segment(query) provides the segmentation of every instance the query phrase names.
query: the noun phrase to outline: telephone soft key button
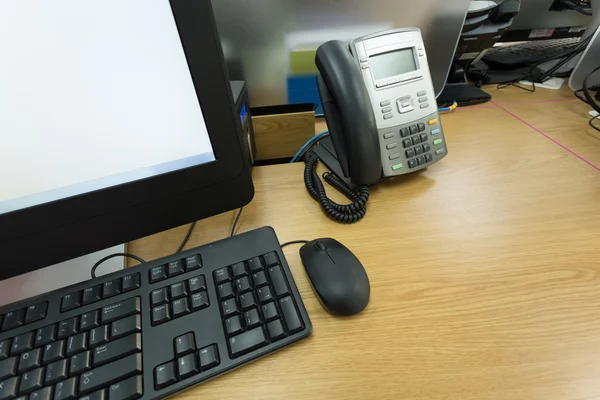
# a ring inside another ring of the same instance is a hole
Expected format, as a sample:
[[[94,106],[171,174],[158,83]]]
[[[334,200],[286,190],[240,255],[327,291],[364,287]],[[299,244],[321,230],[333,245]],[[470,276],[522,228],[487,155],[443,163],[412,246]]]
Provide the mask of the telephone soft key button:
[[[392,108],[390,107],[386,107],[381,109],[382,113],[388,113],[392,111]]]
[[[435,135],[439,133],[440,131],[440,129],[435,129],[430,131],[431,135]]]
[[[395,142],[393,143],[389,143],[391,144],[386,145],[386,148],[389,150],[397,147],[399,145]]]
[[[391,119],[393,116],[393,114],[389,113],[390,114],[386,114],[383,116],[384,120]]]
[[[426,92],[424,91],[419,91],[417,94],[417,96],[422,97],[420,96],[425,96],[426,94]]]
[[[427,103],[423,103],[425,104],[421,104],[420,107],[422,109],[426,108],[430,105]]]
[[[420,103],[424,103],[427,102],[428,98],[427,100],[427,97],[422,97],[418,99],[419,104]]]
[[[380,106],[383,107],[389,106],[391,104],[389,100],[385,100],[387,101],[380,102]]]
[[[389,159],[392,160],[396,159],[400,157],[400,153],[395,153],[390,155],[389,154]]]
[[[394,137],[394,132],[388,132],[383,135],[384,139],[390,139]]]
[[[435,151],[435,154],[438,155],[443,154],[445,150],[443,149],[439,149]]]

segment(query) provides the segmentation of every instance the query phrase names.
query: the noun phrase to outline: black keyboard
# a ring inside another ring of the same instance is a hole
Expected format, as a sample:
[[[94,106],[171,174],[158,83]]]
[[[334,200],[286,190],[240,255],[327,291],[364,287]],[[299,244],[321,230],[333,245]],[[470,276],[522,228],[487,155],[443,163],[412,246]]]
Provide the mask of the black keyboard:
[[[506,69],[512,69],[554,59],[574,48],[579,43],[580,38],[555,39],[533,41],[507,46],[496,47],[488,50],[483,59],[491,68]]]
[[[0,400],[68,400],[72,399],[105,400],[155,399],[170,395],[235,368],[310,335],[312,326],[275,234],[271,228],[266,227],[236,236],[15,303],[0,308]]]

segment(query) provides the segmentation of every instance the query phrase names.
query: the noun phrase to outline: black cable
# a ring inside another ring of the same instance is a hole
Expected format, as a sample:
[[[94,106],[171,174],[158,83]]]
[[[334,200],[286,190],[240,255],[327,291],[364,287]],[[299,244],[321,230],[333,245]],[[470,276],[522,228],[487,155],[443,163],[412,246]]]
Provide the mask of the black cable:
[[[103,263],[109,259],[121,256],[124,257],[132,258],[136,260],[141,263],[145,263],[145,261],[141,258],[135,255],[128,253],[114,253],[103,258],[94,264],[94,265],[91,270],[91,275],[92,279],[96,278],[95,272],[98,267]]]
[[[599,70],[600,70],[600,66],[598,67],[597,67],[593,70],[584,78],[582,86],[582,90],[588,104],[594,108],[594,110],[600,114],[600,107],[592,97],[588,86],[588,80],[590,77],[592,75]]]
[[[366,212],[366,205],[369,198],[369,190],[366,185],[360,186],[355,190],[352,189],[330,172],[325,172],[323,175],[324,180],[349,199],[353,203],[345,205],[341,205],[331,200],[327,197],[325,189],[315,170],[317,164],[319,159],[314,153],[310,152],[305,155],[305,162],[304,179],[305,185],[311,197],[319,203],[328,217],[337,222],[344,223],[353,223],[358,221],[363,218]]]
[[[591,118],[588,122],[589,125],[595,130],[600,132],[600,127],[596,126],[593,122],[594,120],[599,118],[600,116],[600,114]]]
[[[182,242],[178,248],[175,253],[176,254],[181,252],[183,248],[186,244],[189,239],[194,228],[196,224],[196,221],[195,221],[191,223],[187,233],[186,234]]]
[[[291,241],[281,244],[280,247],[282,248],[289,245],[302,243],[303,244],[309,243],[309,241],[307,240],[293,240],[295,241]]]
[[[244,207],[241,207],[235,219],[231,229],[230,236],[231,237],[235,236],[234,235],[236,226],[241,215]]]

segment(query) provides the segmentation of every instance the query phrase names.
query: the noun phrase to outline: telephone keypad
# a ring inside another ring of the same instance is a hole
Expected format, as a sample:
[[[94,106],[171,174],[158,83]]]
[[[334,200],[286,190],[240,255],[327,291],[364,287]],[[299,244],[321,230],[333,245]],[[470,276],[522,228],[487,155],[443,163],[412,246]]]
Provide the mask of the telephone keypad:
[[[438,118],[432,118],[430,116],[426,118],[409,125],[395,128],[397,130],[392,132],[385,130],[380,133],[381,137],[388,140],[393,143],[386,142],[384,147],[382,147],[383,155],[391,171],[398,171],[404,167],[408,169],[415,169],[421,166],[424,166],[434,161],[434,150],[437,160],[440,155],[442,158],[446,150],[437,148],[443,144]],[[398,132],[401,139],[404,153],[398,151],[397,149],[400,145],[395,132]],[[422,98],[425,93],[420,91],[417,95]],[[429,140],[430,135],[433,136],[431,142]]]

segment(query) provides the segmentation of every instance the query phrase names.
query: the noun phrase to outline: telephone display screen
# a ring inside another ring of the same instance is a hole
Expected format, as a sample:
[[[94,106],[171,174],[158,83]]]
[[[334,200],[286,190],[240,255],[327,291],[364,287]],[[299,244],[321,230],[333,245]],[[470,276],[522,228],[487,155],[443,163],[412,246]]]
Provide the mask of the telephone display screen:
[[[412,48],[402,50],[379,54],[370,57],[370,62],[375,80],[383,79],[417,70],[417,68]]]

